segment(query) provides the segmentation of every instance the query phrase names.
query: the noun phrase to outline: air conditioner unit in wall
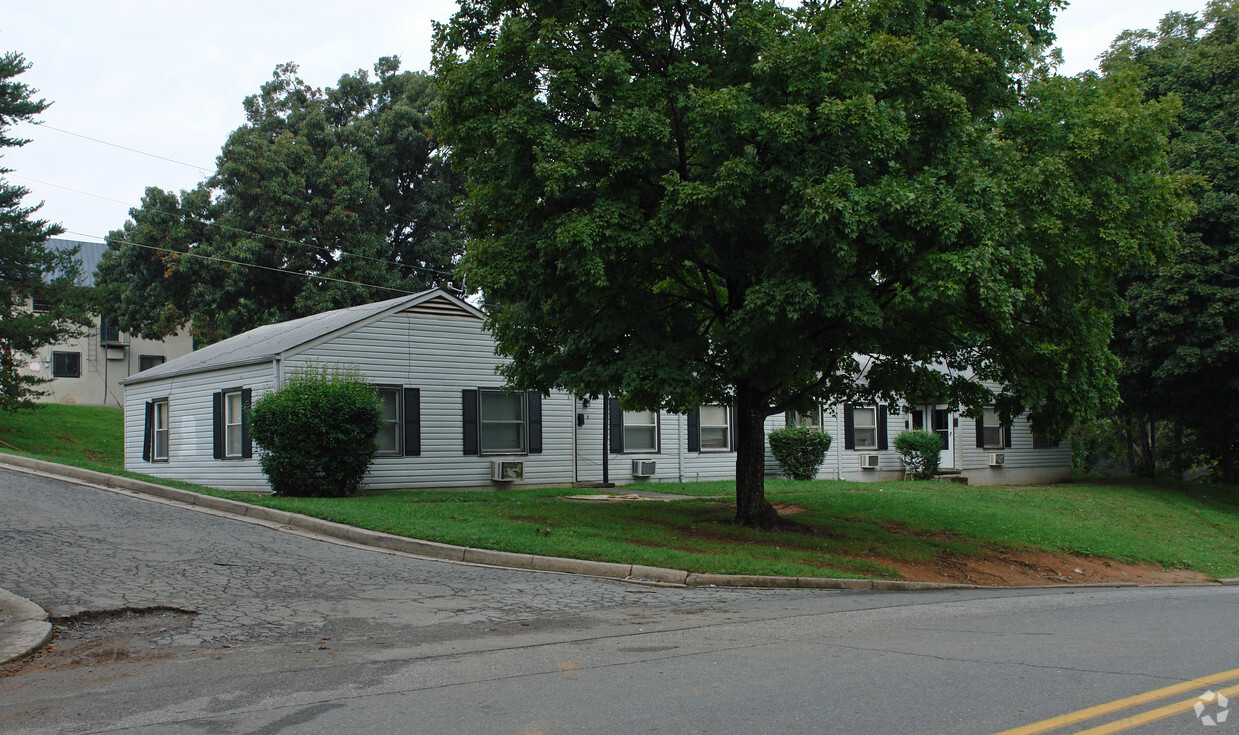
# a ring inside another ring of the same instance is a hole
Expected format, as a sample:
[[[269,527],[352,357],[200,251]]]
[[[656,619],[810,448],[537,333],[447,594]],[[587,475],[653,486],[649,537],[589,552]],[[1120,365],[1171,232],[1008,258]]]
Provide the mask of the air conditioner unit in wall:
[[[1004,465],[1005,459],[1005,453],[989,453],[989,459],[988,463],[990,467],[999,467]]]
[[[860,456],[860,465],[861,469],[878,469],[880,457],[878,454],[864,454]]]
[[[652,460],[632,460],[632,475],[635,477],[651,477],[655,475],[656,469],[656,461]]]
[[[504,482],[523,480],[523,474],[524,462],[515,460],[492,460],[492,474],[491,479],[495,481]]]

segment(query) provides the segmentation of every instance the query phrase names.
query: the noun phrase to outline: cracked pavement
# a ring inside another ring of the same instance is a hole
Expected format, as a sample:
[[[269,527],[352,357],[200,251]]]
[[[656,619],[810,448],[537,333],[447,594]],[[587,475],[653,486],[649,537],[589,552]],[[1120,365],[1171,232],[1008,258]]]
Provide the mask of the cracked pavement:
[[[590,732],[982,733],[1000,730],[1236,666],[1239,644],[1224,634],[1239,609],[1239,588],[950,590],[899,593],[651,587],[617,581],[434,561],[317,538],[227,516],[0,469],[0,585],[49,608],[61,634],[47,654],[0,669],[0,733],[567,733]],[[1140,732],[1199,732],[1200,723],[1186,716]],[[138,612],[97,618],[80,614],[125,608]],[[156,607],[195,611],[192,615],[143,609]]]

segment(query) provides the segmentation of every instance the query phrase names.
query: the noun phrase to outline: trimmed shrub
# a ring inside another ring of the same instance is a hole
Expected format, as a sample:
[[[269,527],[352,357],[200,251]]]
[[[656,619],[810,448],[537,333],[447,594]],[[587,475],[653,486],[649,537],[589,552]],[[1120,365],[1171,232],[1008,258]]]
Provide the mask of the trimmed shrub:
[[[251,410],[251,435],[261,448],[260,464],[276,495],[337,497],[356,493],[377,451],[376,436],[382,424],[381,401],[375,388],[354,369],[333,369],[325,367],[298,370],[288,377],[280,389],[262,395]]]
[[[828,433],[806,427],[792,426],[772,431],[769,436],[769,441],[772,452],[787,477],[797,480],[809,480],[814,478],[832,442],[832,438]]]
[[[938,470],[942,445],[942,438],[935,432],[923,430],[901,432],[894,440],[894,444],[913,479],[921,480],[931,478]]]

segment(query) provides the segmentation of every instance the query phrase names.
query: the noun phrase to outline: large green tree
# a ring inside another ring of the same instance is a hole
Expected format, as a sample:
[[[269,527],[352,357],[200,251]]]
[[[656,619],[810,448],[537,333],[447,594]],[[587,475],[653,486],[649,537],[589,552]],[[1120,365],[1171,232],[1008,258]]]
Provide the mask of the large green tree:
[[[199,188],[177,194],[152,187],[121,230],[109,234],[111,248],[100,267],[100,281],[114,296],[116,321],[126,330],[152,337],[166,335],[190,323],[198,340],[214,341],[259,325],[423,289],[449,280],[463,245],[455,223],[453,199],[461,187],[439,153],[428,112],[436,96],[433,80],[423,73],[401,72],[394,56],[376,63],[373,77],[364,70],[341,77],[336,87],[318,91],[299,78],[295,64],[281,65],[259,93],[244,100],[247,122],[231,134],[218,158],[216,173]]]
[[[1171,165],[1192,175],[1200,185],[1195,194],[1198,210],[1182,229],[1182,247],[1172,262],[1156,267],[1136,268],[1122,280],[1129,312],[1118,324],[1115,347],[1124,361],[1121,385],[1128,422],[1145,428],[1157,420],[1171,420],[1189,430],[1201,448],[1218,461],[1224,481],[1235,482],[1239,440],[1239,262],[1239,1],[1213,0],[1202,14],[1169,13],[1156,31],[1132,31],[1118,37],[1102,66],[1109,73],[1127,74],[1133,66],[1143,73],[1150,100],[1176,96],[1184,105],[1171,133]],[[1151,450],[1146,468],[1152,470]]]
[[[29,191],[4,179],[11,169],[0,167],[0,410],[11,410],[32,405],[42,381],[37,375],[19,373],[19,361],[31,358],[38,349],[72,335],[88,321],[87,297],[76,285],[78,269],[73,252],[46,248],[46,239],[63,231],[59,226],[34,217],[40,205],[24,206],[22,201]],[[0,149],[25,145],[29,140],[11,136],[10,129],[16,123],[33,121],[51,103],[35,97],[36,91],[16,79],[31,66],[20,53],[7,52],[0,55]],[[41,308],[37,312],[30,308],[32,299],[39,302]]]
[[[806,2],[792,9],[767,0],[465,0],[455,17],[437,30],[435,66],[443,93],[437,128],[469,186],[462,213],[472,237],[463,265],[471,286],[483,291],[508,380],[521,388],[621,395],[628,405],[683,410],[708,401],[736,406],[737,522],[767,527],[778,519],[764,495],[764,418],[805,402],[931,396],[970,408],[995,401],[1005,414],[1032,405],[1039,430],[1053,432],[1114,394],[1114,360],[1107,350],[1118,265],[1168,250],[1182,205],[1179,181],[1165,174],[1164,145],[1173,103],[1146,102],[1131,76],[1060,78],[1046,68],[1053,0],[894,0]],[[1004,385],[996,397],[980,381]]]

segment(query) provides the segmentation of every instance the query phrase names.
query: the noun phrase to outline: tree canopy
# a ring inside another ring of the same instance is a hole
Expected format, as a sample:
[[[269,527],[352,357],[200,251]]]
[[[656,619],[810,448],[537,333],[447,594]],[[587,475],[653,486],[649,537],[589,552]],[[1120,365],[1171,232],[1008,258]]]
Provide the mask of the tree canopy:
[[[437,95],[432,79],[423,73],[400,72],[398,59],[386,56],[376,63],[373,77],[364,70],[342,76],[335,87],[319,91],[298,78],[296,64],[281,64],[258,94],[245,98],[246,123],[231,134],[220,153],[215,174],[197,188],[177,194],[152,187],[121,229],[109,234],[110,248],[99,268],[99,282],[112,293],[116,321],[124,330],[160,338],[190,323],[198,341],[214,341],[260,325],[424,289],[449,281],[463,246],[455,221],[452,198],[460,192],[460,182],[441,158],[429,111]]]
[[[1134,267],[1122,280],[1128,311],[1116,329],[1116,349],[1124,362],[1121,383],[1125,410],[1144,418],[1173,420],[1192,431],[1206,453],[1220,463],[1224,481],[1234,482],[1239,420],[1239,96],[1239,1],[1213,0],[1202,14],[1169,13],[1155,30],[1125,32],[1115,41],[1102,66],[1107,73],[1127,74],[1133,67],[1143,74],[1149,99],[1179,98],[1184,106],[1171,131],[1171,165],[1195,178],[1197,211],[1182,227],[1182,247],[1172,262],[1156,267]]]
[[[1115,360],[1107,350],[1116,295],[1113,276],[1120,265],[1167,252],[1175,241],[1173,225],[1184,210],[1179,179],[1166,174],[1165,139],[1175,103],[1144,100],[1134,74],[1059,78],[1043,62],[1051,36],[1052,0],[808,2],[791,9],[766,0],[578,0],[574,2],[470,0],[437,32],[435,68],[443,93],[437,128],[469,185],[462,213],[472,237],[463,265],[471,285],[483,290],[500,352],[513,358],[504,373],[520,388],[622,395],[627,405],[681,410],[712,401],[736,406],[737,522],[769,526],[778,518],[764,496],[763,419],[811,400],[882,400],[921,395],[970,407],[995,402],[1005,415],[1032,406],[1038,430],[1052,433],[1114,394]],[[1003,385],[996,396],[981,381]]]
[[[41,348],[75,333],[88,321],[89,298],[76,285],[79,270],[73,252],[46,248],[46,239],[64,231],[60,226],[34,217],[41,205],[23,206],[22,201],[29,191],[4,179],[12,170],[0,166],[0,410],[14,410],[32,405],[45,379],[18,372],[19,360],[33,356]],[[0,149],[25,145],[29,140],[11,136],[10,129],[15,123],[31,121],[51,104],[35,96],[38,92],[16,79],[31,66],[19,52],[7,52],[0,55]],[[33,301],[37,299],[40,309],[32,309]]]

